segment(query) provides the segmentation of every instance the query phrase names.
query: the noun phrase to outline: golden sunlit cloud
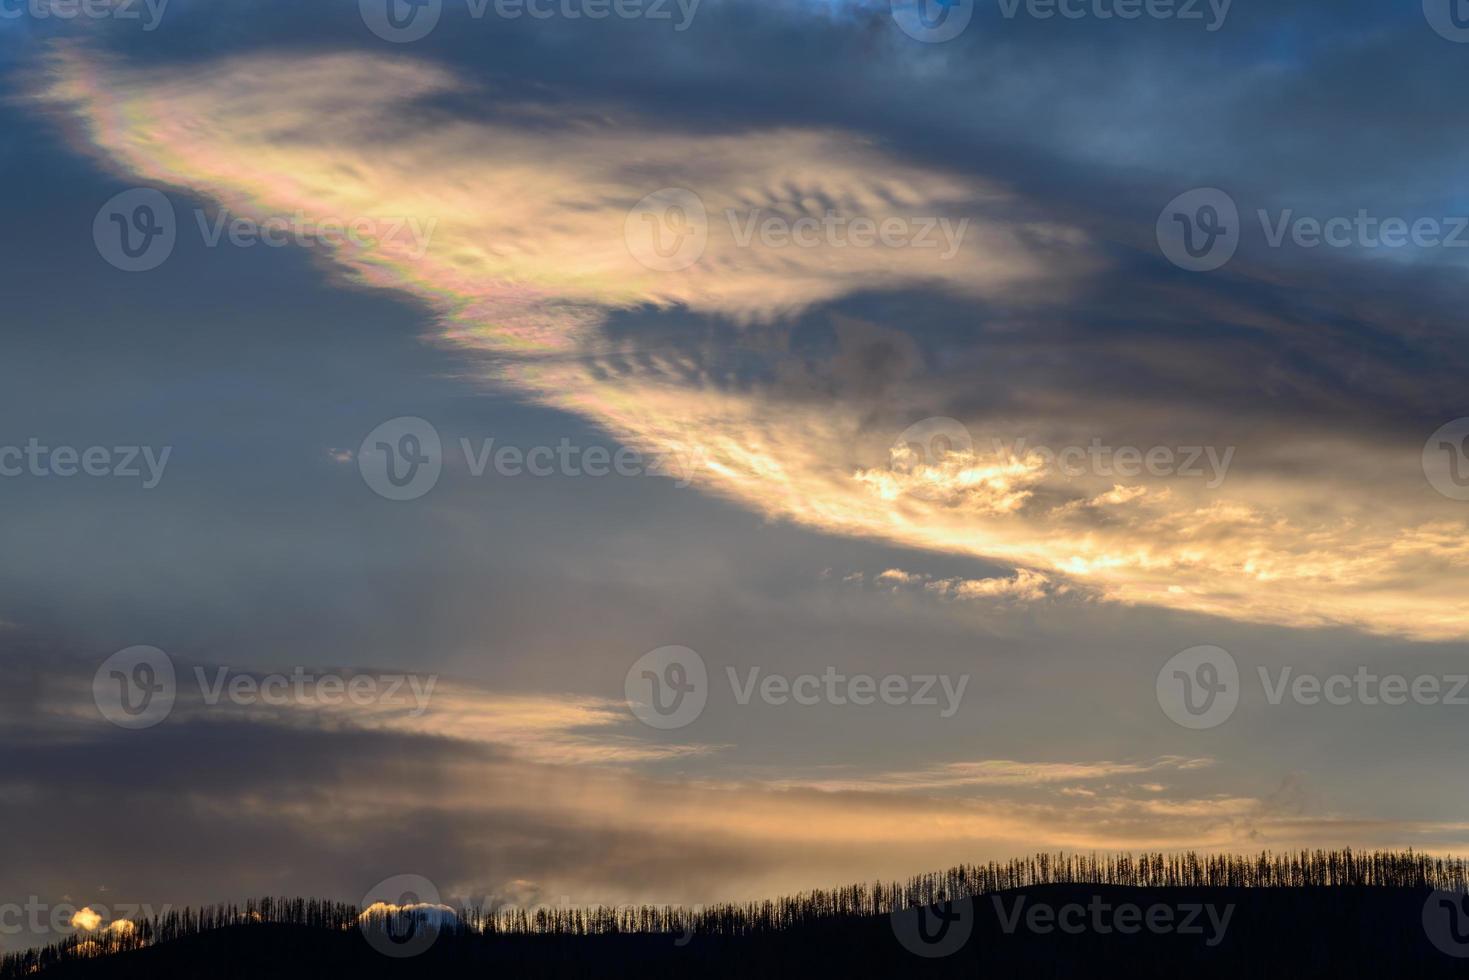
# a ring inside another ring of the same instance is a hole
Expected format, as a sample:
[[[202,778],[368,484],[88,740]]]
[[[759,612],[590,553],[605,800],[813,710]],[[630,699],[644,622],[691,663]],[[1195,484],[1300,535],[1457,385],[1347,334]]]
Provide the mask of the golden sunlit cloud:
[[[441,681],[435,690],[431,710],[419,713],[393,705],[345,705],[340,709],[341,720],[359,728],[435,736],[497,746],[523,759],[542,763],[576,765],[645,763],[704,754],[717,747],[639,740],[620,731],[629,728],[631,717],[624,702],[573,695],[514,695],[495,692],[462,682]]]
[[[407,219],[432,235],[411,243],[387,234],[371,247],[340,245],[330,256],[354,281],[406,292],[434,309],[445,341],[498,356],[489,377],[533,400],[581,415],[640,451],[699,462],[694,485],[765,515],[829,532],[1011,563],[1020,569],[1008,586],[955,579],[929,587],[952,597],[1034,599],[1072,581],[1102,599],[1299,627],[1344,626],[1426,640],[1469,636],[1469,616],[1455,583],[1469,564],[1469,524],[1422,491],[1417,445],[1373,461],[1371,486],[1328,466],[1286,482],[1231,459],[1232,447],[1214,447],[1223,466],[1208,481],[1061,473],[1034,453],[985,443],[1019,429],[1062,444],[1109,424],[1104,417],[965,418],[974,445],[930,457],[895,439],[913,421],[937,414],[922,377],[899,380],[881,411],[783,398],[773,387],[718,385],[690,358],[609,339],[601,327],[618,310],[683,308],[755,329],[815,305],[867,290],[930,290],[960,296],[1063,303],[1072,285],[1104,268],[1081,231],[1009,218],[1013,197],[1002,187],[900,159],[852,133],[786,127],[723,136],[684,132],[615,107],[568,114],[474,92],[493,110],[472,121],[419,111],[414,100],[467,90],[450,73],[420,61],[355,55],[239,57],[195,67],[129,69],[71,46],[55,57],[43,98],[75,114],[95,148],[136,178],[182,188],[249,217],[303,212],[317,222],[363,216],[382,228]],[[969,222],[950,259],[912,248],[778,247],[758,238],[743,244],[739,215],[774,214],[788,221],[830,213],[901,221],[939,215]],[[631,208],[664,188],[691,188],[710,217],[702,256],[687,268],[661,272],[636,257],[626,234]],[[1366,451],[1347,443],[1344,459]]]
[[[70,924],[73,928],[88,932],[96,930],[102,922],[102,916],[89,907],[84,907],[73,914]]]
[[[395,917],[407,914],[417,917],[435,918],[449,923],[458,919],[457,912],[450,906],[434,903],[417,903],[399,904],[377,901],[361,910],[358,917],[360,921]]]

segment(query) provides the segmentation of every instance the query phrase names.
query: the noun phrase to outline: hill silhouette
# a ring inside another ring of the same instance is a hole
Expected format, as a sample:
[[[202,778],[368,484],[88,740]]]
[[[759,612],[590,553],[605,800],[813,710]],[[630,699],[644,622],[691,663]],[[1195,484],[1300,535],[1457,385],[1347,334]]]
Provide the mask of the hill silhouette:
[[[1160,855],[1103,859],[1055,856],[956,869],[894,885],[853,886],[746,905],[693,910],[649,907],[617,910],[461,910],[445,915],[403,911],[365,919],[353,905],[305,900],[272,900],[171,913],[123,935],[76,939],[0,961],[0,980],[21,976],[94,980],[263,977],[484,977],[490,970],[511,977],[978,976],[983,975],[1177,977],[1469,977],[1469,916],[1462,861],[1388,852],[1360,855],[1344,851],[1247,858]]]

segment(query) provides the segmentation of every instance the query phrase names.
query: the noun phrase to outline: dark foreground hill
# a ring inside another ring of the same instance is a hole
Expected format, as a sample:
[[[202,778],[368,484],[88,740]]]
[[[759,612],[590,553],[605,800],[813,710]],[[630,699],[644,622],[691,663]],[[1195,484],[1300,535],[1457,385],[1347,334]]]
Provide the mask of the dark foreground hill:
[[[30,975],[46,980],[172,980],[176,978],[422,978],[776,977],[987,977],[1063,978],[1104,976],[1190,978],[1469,977],[1469,937],[1469,921],[1462,895],[1423,888],[1342,885],[1258,888],[1222,887],[1133,887],[1091,884],[1053,884],[1002,890],[956,903],[883,915],[836,915],[742,935],[647,933],[584,935],[510,935],[446,929],[435,934],[368,936],[359,928],[262,923],[226,925],[109,956],[53,962]],[[389,956],[422,943],[426,935],[433,943],[412,957]]]

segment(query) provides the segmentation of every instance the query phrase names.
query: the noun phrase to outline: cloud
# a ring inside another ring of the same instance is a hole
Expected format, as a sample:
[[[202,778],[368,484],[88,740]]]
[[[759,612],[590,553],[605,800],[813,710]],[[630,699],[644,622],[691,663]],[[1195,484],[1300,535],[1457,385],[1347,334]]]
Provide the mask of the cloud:
[[[271,890],[356,897],[387,875],[410,871],[433,880],[445,900],[522,892],[526,881],[575,905],[650,900],[694,903],[751,898],[862,877],[889,876],[1043,849],[1249,850],[1320,842],[1462,846],[1465,828],[1445,823],[1353,819],[1259,794],[1136,791],[1124,783],[1146,773],[1188,778],[1197,760],[1161,759],[1135,763],[992,760],[935,766],[906,780],[900,774],[845,780],[804,779],[800,774],[767,782],[662,779],[616,768],[555,766],[519,760],[473,744],[423,736],[237,725],[163,725],[144,752],[123,744],[58,747],[37,754],[36,766],[103,754],[118,761],[106,785],[82,778],[83,765],[51,778],[41,801],[4,808],[13,844],[2,847],[5,885],[23,892],[59,885],[66,877],[46,855],[52,840],[73,840],[72,863],[131,892],[165,890],[178,901],[213,901]],[[100,836],[76,837],[77,814],[93,814],[106,798],[110,835],[135,841],[136,849],[113,849]],[[151,816],[164,798],[174,800],[167,827]]]
[[[1469,844],[1464,827],[1452,821],[1394,819],[1332,811],[1294,778],[1273,787],[1259,769],[1192,755],[1085,757],[1058,748],[1046,754],[948,760],[900,752],[897,764],[865,760],[814,768],[793,758],[763,768],[700,766],[697,779],[656,757],[596,756],[565,740],[579,734],[614,735],[613,719],[595,705],[507,699],[469,685],[443,681],[451,723],[389,724],[369,710],[362,718],[320,710],[273,712],[186,709],[147,732],[127,732],[96,721],[28,742],[11,775],[27,792],[0,795],[0,817],[13,832],[0,841],[0,888],[19,894],[66,894],[105,880],[114,894],[167,894],[172,902],[213,902],[280,890],[355,899],[390,874],[419,873],[435,883],[444,899],[522,894],[527,888],[577,904],[737,900],[1045,849],[1118,850],[1246,850],[1310,845],[1327,837],[1342,844],[1447,850]],[[501,704],[513,717],[490,733],[459,721]],[[90,691],[45,682],[46,697],[89,703]],[[47,675],[62,673],[53,656],[36,665]],[[155,814],[166,803],[171,820],[161,825]]]
[[[440,926],[453,926],[458,924],[459,918],[456,909],[446,905],[433,903],[394,904],[377,900],[359,912],[359,921],[366,922],[404,916],[409,916],[417,920]]]
[[[875,581],[880,585],[892,585],[897,586],[910,584],[921,581],[922,577],[894,568],[883,571],[877,575]]]
[[[272,688],[262,683],[266,678],[287,676],[284,672],[248,671],[186,663],[176,660],[177,694],[168,718],[178,723],[274,725],[304,731],[326,727],[451,739],[470,744],[489,746],[520,759],[555,765],[626,765],[692,757],[718,751],[720,746],[646,740],[624,702],[570,693],[509,693],[464,680],[376,673],[358,668],[313,668],[302,676],[340,678],[345,691],[355,676],[383,678],[370,688],[381,697],[318,696],[315,684],[303,685],[303,695],[296,697],[289,682]],[[62,726],[55,737],[69,738],[93,729],[98,719],[85,677],[51,678],[44,695],[34,700],[35,724]],[[223,692],[239,678],[253,678],[257,691],[276,690],[268,699],[259,693],[237,703]],[[208,693],[212,684],[222,692],[216,700]],[[0,801],[8,794],[0,784]]]
[[[88,932],[96,930],[102,922],[102,916],[89,907],[85,907],[75,912],[70,923],[73,928]]]
[[[948,597],[962,599],[991,598],[1009,598],[1024,601],[1036,601],[1068,590],[1068,586],[1055,584],[1048,576],[1027,569],[1019,569],[1013,577],[1006,578],[1000,577],[984,579],[942,579],[925,583],[925,589]]]
[[[873,578],[874,585],[896,591],[904,589],[920,589],[930,595],[949,600],[1004,600],[1021,603],[1036,602],[1075,592],[1079,596],[1087,595],[1085,590],[1027,568],[1017,569],[1013,575],[982,578],[940,577],[891,567]],[[864,578],[863,572],[843,577],[843,582],[852,581],[860,584]]]
[[[234,212],[263,217],[302,211],[318,225],[333,216],[343,223],[366,217],[380,231],[369,244],[343,243],[334,257],[365,283],[407,289],[433,302],[479,344],[507,350],[566,351],[609,310],[676,305],[749,322],[781,315],[858,290],[924,283],[978,296],[1054,273],[1045,250],[1026,243],[1068,239],[1065,229],[1025,229],[981,216],[1006,205],[1005,193],[987,183],[905,163],[854,134],[833,130],[785,128],[721,135],[672,130],[623,106],[554,112],[545,106],[496,101],[493,117],[470,122],[435,112],[431,128],[415,121],[422,101],[449,94],[497,100],[494,91],[467,92],[454,75],[427,62],[342,53],[310,57],[255,55],[193,69],[138,70],[105,63],[70,47],[52,62],[57,82],[45,94],[84,113],[93,139],[132,172],[213,197]],[[803,218],[884,221],[937,218],[973,210],[962,250],[949,262],[932,249],[834,244],[823,232],[812,247],[782,248],[739,229],[752,218],[793,224]],[[651,268],[636,259],[628,231],[630,209],[647,194],[676,186],[698,195],[708,215],[706,259],[676,273]],[[393,222],[410,218],[428,239],[387,233]],[[125,79],[133,93],[107,92]]]
[[[1068,343],[1095,343],[1068,321],[1065,300],[1085,295],[1110,317],[1160,317],[1137,297],[1170,293],[1165,309],[1189,302],[1234,330],[1289,336],[1301,328],[1263,299],[1272,286],[1263,271],[1227,295],[1147,278],[1139,295],[1106,295],[1117,259],[1084,228],[1052,220],[995,180],[899,158],[869,138],[840,129],[783,125],[707,134],[615,104],[556,108],[472,86],[428,62],[351,54],[239,56],[205,65],[132,68],[72,46],[53,60],[43,99],[76,114],[93,145],[127,173],[189,190],[243,215],[363,216],[380,229],[408,217],[433,232],[422,256],[388,234],[371,247],[341,246],[329,258],[354,281],[408,293],[434,310],[443,340],[462,349],[493,383],[590,420],[625,443],[653,454],[694,462],[695,486],[767,516],[835,534],[1008,563],[1050,581],[1076,581],[1103,599],[1303,628],[1343,626],[1431,641],[1469,636],[1469,618],[1452,585],[1469,564],[1469,523],[1448,501],[1425,495],[1416,439],[1356,433],[1329,410],[1352,400],[1304,371],[1281,378],[1317,404],[1299,432],[1253,423],[1245,441],[1218,424],[1220,404],[1251,405],[1248,386],[1225,381],[1210,356],[1216,342],[1173,340],[1142,351],[1113,338],[1114,369],[1078,352],[1046,377],[995,377],[990,404],[975,404],[976,380],[1004,369],[1014,333],[1038,332],[1036,357],[1054,359],[1044,336],[1071,329]],[[971,220],[963,246],[946,262],[918,249],[739,246],[725,211],[777,216],[788,222],[835,212],[901,220],[948,214]],[[812,308],[882,293],[924,298],[904,310],[940,308],[986,322],[963,356],[913,348],[918,329],[834,327],[834,355],[792,358],[793,323]],[[1185,454],[1202,430],[1227,440],[1194,446],[1235,462],[1206,481],[1176,473],[1116,483],[1110,471],[1060,471],[1036,452],[999,447],[1020,432],[1056,448],[1099,441],[1149,451],[1148,434]],[[630,209],[650,191],[691,187],[712,216],[704,258],[682,271],[658,272],[635,260],[624,234]],[[678,311],[733,327],[763,366],[754,378],[731,377],[685,337],[650,341],[647,330]],[[952,415],[975,435],[975,446],[929,457],[894,439],[916,419]],[[1349,355],[1350,344],[1326,337],[1316,343],[1317,374]],[[909,349],[886,373],[854,369]],[[471,116],[450,111],[454,98],[489,105]],[[978,303],[1002,308],[998,323],[984,321]],[[1155,383],[1145,396],[1112,385]]]
[[[493,692],[476,685],[450,680],[436,690],[430,709],[418,716],[406,711],[353,706],[340,712],[342,722],[366,729],[438,736],[503,747],[517,756],[536,762],[573,765],[645,763],[699,755],[714,751],[716,747],[643,740],[625,731],[636,727],[625,703],[577,695],[527,695]]]
[[[951,763],[897,772],[878,773],[847,779],[818,779],[800,783],[807,788],[827,791],[896,792],[928,792],[977,787],[1031,787],[1143,774],[1163,770],[1187,771],[1213,765],[1212,760],[1166,757],[1149,763],[1075,762],[1024,763],[1011,760],[987,760]],[[1084,795],[1093,796],[1096,792],[1087,790]]]

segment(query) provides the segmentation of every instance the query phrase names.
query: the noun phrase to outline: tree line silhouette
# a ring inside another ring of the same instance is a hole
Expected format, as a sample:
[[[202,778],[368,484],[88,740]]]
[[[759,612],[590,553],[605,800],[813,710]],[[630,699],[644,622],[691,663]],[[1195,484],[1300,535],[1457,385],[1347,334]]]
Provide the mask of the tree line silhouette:
[[[1469,865],[1463,857],[1437,857],[1411,851],[1342,851],[1261,852],[1258,856],[1145,853],[1140,855],[1052,854],[970,865],[914,876],[903,882],[860,884],[807,891],[770,900],[699,907],[654,906],[542,907],[466,907],[438,928],[449,937],[650,935],[662,934],[733,937],[777,933],[804,925],[889,914],[893,911],[996,892],[1048,885],[1086,885],[1149,888],[1333,888],[1436,889],[1469,893]],[[133,922],[133,928],[76,934],[44,947],[0,956],[0,980],[25,977],[61,962],[129,951],[236,926],[283,925],[347,931],[362,924],[362,909],[350,903],[301,898],[260,898],[245,902],[172,910]]]

